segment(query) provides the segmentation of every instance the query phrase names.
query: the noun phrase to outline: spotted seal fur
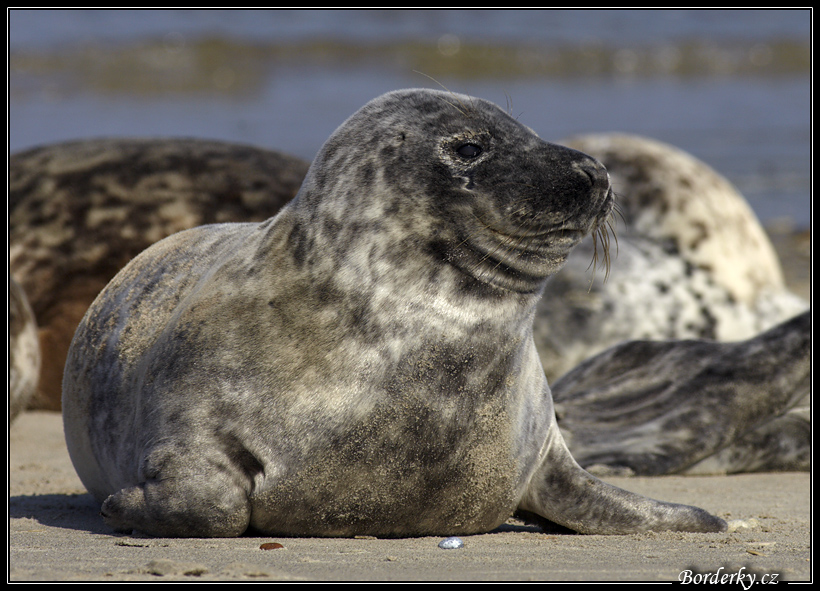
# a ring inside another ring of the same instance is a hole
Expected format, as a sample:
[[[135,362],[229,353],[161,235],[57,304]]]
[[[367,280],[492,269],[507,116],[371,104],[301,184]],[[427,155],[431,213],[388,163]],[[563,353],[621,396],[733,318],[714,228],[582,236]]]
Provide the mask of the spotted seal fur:
[[[808,469],[810,463],[811,431],[803,409],[788,412],[809,395],[811,371],[811,313],[807,311],[747,341],[724,343],[706,340],[630,341],[614,346],[577,366],[553,384],[552,388],[558,423],[577,462],[593,472],[646,475]]]
[[[273,215],[296,194],[309,164],[292,156],[256,147],[208,140],[155,138],[113,139],[104,138],[73,141],[34,148],[12,155],[9,162],[9,265],[29,299],[38,324],[43,373],[31,406],[36,409],[59,410],[66,353],[79,321],[98,293],[122,267],[147,247],[172,233],[202,224],[238,221],[261,221]]]
[[[99,295],[78,328],[66,364],[62,407],[68,449],[81,480],[102,504],[102,515],[111,527],[165,536],[236,536],[250,529],[273,534],[318,536],[464,534],[492,530],[518,509],[580,532],[613,534],[653,530],[722,531],[726,522],[698,508],[655,501],[605,484],[580,468],[572,458],[556,425],[550,393],[532,338],[532,320],[547,277],[557,271],[584,234],[600,228],[613,208],[608,174],[598,162],[580,152],[545,142],[490,102],[429,89],[391,92],[368,103],[335,131],[317,155],[298,194],[277,216],[262,223],[209,225],[175,234],[138,255]]]
[[[628,223],[619,225],[619,248],[608,281],[588,269],[594,246],[587,240],[572,252],[564,269],[551,280],[539,304],[534,333],[550,381],[599,350],[622,340],[699,337],[732,341],[754,334],[807,305],[782,288],[781,273],[761,228],[737,191],[710,167],[675,148],[647,138],[617,134],[595,134],[563,141],[595,156],[611,169]],[[51,386],[42,387],[34,408],[58,408],[63,359],[75,329],[88,304],[121,265],[109,262],[128,259],[150,244],[152,238],[207,221],[257,221],[274,214],[297,188],[308,164],[277,152],[209,140],[179,139],[124,140],[93,139],[37,148],[11,157],[12,264],[28,272],[37,307],[48,325],[39,333],[48,358],[43,372]],[[782,416],[770,405],[770,419],[723,450],[710,449],[693,440],[693,453],[713,453],[688,471],[725,472],[810,469],[810,409],[808,397]],[[768,261],[766,276],[736,273],[732,285],[720,285],[722,274],[688,257],[685,236],[694,234],[692,227],[699,227],[701,243],[730,245],[720,260],[728,258],[737,269],[749,268],[749,259]],[[705,212],[718,217],[729,211],[732,224],[701,224]],[[735,243],[751,232],[753,248],[732,254]],[[588,469],[623,471],[621,465],[591,465]],[[753,294],[746,302],[738,301],[733,291]],[[583,439],[570,437],[572,451]],[[706,227],[715,239],[705,236]]]
[[[591,155],[607,166],[619,204],[618,250],[607,278],[587,272],[594,245],[588,239],[572,252],[562,272],[549,280],[534,326],[535,341],[565,420],[559,422],[573,454],[582,466],[596,473],[626,472],[643,475],[677,473],[727,473],[780,470],[809,470],[811,453],[810,403],[805,373],[809,363],[811,326],[807,302],[787,290],[777,256],[761,225],[741,194],[720,174],[693,156],[660,141],[626,134],[593,134],[561,140],[567,145]],[[719,381],[693,383],[706,364],[723,364]],[[743,392],[747,412],[730,411],[729,392]],[[674,349],[678,365],[672,365],[652,351]],[[656,346],[629,343],[647,339],[670,342]],[[686,342],[693,340],[719,341],[725,345]],[[658,378],[651,388],[645,381],[650,374]],[[744,376],[757,375],[755,387]],[[683,413],[692,418],[686,421],[674,420]],[[769,343],[762,353],[755,353],[762,343]],[[598,353],[595,363],[584,361]],[[749,353],[729,355],[728,350]]]
[[[588,154],[602,162],[611,176],[620,213],[617,222],[617,256],[613,255],[609,275],[588,273],[594,246],[589,238],[573,251],[561,272],[549,280],[535,323],[535,338],[548,378],[553,381],[586,359],[618,343],[629,340],[706,339],[727,342],[747,340],[808,309],[808,303],[786,289],[780,263],[768,237],[743,196],[725,178],[703,162],[673,146],[644,137],[611,133],[570,137],[558,142]]]

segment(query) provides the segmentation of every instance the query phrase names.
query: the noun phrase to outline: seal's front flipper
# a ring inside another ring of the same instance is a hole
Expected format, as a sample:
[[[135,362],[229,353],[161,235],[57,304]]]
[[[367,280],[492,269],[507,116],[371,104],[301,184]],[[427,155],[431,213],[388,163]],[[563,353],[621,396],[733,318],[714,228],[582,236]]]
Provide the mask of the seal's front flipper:
[[[765,427],[809,394],[811,347],[811,311],[799,315],[749,340],[732,343],[692,340],[670,341],[632,341],[617,345],[583,363],[557,381],[552,388],[559,426],[574,457],[582,466],[628,467],[637,475],[650,475],[679,473],[726,448],[743,443],[745,437],[754,430],[763,429],[759,438],[765,457],[778,447],[779,436]],[[795,437],[783,434],[783,463],[772,457],[749,461],[749,453],[725,453],[716,462],[724,472],[737,472],[756,462],[769,467],[794,465],[794,457],[808,457],[810,438],[797,439],[796,444],[804,449],[794,450]],[[792,423],[784,421],[779,424],[788,429]]]
[[[519,505],[518,511],[524,514],[533,513],[555,523],[580,533],[591,534],[626,534],[653,531],[718,532],[726,531],[727,525],[725,521],[697,507],[658,501],[609,485],[586,472],[572,459],[557,429],[552,429],[540,465],[529,482],[528,488]]]

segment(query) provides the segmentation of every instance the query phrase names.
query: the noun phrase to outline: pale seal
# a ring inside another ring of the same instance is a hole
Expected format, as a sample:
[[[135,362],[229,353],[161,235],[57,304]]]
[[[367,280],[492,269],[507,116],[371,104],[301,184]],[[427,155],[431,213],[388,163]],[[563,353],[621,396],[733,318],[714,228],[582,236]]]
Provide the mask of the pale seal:
[[[19,413],[26,408],[36,389],[40,370],[40,351],[37,339],[37,327],[33,312],[22,289],[10,274],[9,276],[9,378],[9,422],[15,419]]]
[[[589,273],[593,244],[587,239],[570,256],[563,270],[549,281],[535,322],[535,340],[549,380],[554,380],[589,357],[625,340],[704,339],[731,342],[749,339],[808,309],[808,303],[786,289],[778,257],[762,226],[742,195],[720,174],[700,160],[668,144],[639,136],[611,133],[571,137],[559,142],[590,155],[604,164],[610,174],[620,214],[616,216],[617,254],[613,253],[610,273]]]
[[[427,89],[391,92],[370,102],[336,130],[318,153],[296,198],[267,222],[205,226],[173,235],[145,251],[117,275],[94,302],[77,330],[66,364],[63,409],[67,446],[81,480],[102,504],[103,519],[114,528],[165,536],[236,536],[249,529],[284,535],[347,536],[461,535],[492,530],[518,509],[580,532],[613,534],[652,530],[723,531],[726,522],[697,508],[651,500],[605,484],[580,468],[572,458],[556,425],[550,391],[531,336],[535,308],[548,276],[556,272],[585,233],[599,229],[613,206],[606,170],[583,153],[545,142],[490,102]]]
[[[597,473],[628,471],[635,474],[712,473],[810,469],[811,448],[809,398],[806,374],[810,357],[811,318],[803,316],[803,323],[788,320],[809,308],[808,303],[786,289],[779,260],[763,228],[742,195],[720,174],[690,154],[656,140],[625,134],[591,134],[561,141],[602,161],[610,174],[619,209],[617,255],[613,255],[609,275],[588,272],[594,245],[588,239],[572,252],[563,270],[549,281],[534,323],[535,340],[557,403],[564,409],[564,420],[558,421],[573,454],[582,466]],[[718,381],[693,383],[705,366],[724,368]],[[632,344],[627,341],[640,340],[713,340],[727,345],[686,343]],[[746,412],[737,412],[729,400],[730,392],[742,392]],[[595,363],[571,369],[599,352]],[[745,376],[757,375],[757,385],[752,388]],[[769,330],[781,335],[774,345]],[[729,356],[727,350],[748,352]],[[667,362],[673,352],[676,364]],[[764,353],[755,352],[765,342]],[[657,379],[650,387],[648,375]]]
[[[29,299],[38,324],[43,373],[31,408],[59,411],[63,369],[68,348],[79,321],[98,293],[124,265],[147,247],[170,234],[202,224],[238,221],[261,221],[272,216],[296,194],[309,164],[295,157],[257,147],[208,140],[147,138],[143,139],[89,139],[34,148],[12,155],[9,161],[9,265]]]

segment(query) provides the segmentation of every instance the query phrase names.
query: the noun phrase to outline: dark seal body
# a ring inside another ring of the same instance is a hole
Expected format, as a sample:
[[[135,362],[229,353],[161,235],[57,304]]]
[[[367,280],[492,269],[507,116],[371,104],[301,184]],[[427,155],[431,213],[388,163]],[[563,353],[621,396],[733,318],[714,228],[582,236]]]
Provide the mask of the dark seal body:
[[[547,143],[492,104],[466,96],[425,90],[391,92],[370,102],[333,133],[316,158],[297,197],[268,222],[205,226],[170,236],[135,258],[101,293],[79,326],[67,360],[63,397],[66,438],[73,463],[87,488],[102,502],[102,515],[113,528],[167,536],[234,536],[250,528],[266,533],[319,536],[465,534],[491,530],[517,510],[584,532],[622,533],[652,530],[721,531],[726,523],[700,509],[655,501],[606,485],[583,471],[572,459],[557,428],[549,389],[532,338],[532,321],[547,278],[561,267],[572,247],[602,224],[613,208],[606,169],[581,152]]]
[[[93,300],[118,271],[147,247],[171,234],[203,224],[245,221],[262,221],[272,216],[297,193],[309,163],[279,152],[240,144],[196,139],[145,138],[141,139],[113,139],[99,138],[37,147],[11,155],[9,162],[9,265],[29,300],[37,321],[42,362],[39,386],[30,406],[36,409],[59,410],[66,355],[77,326]]]

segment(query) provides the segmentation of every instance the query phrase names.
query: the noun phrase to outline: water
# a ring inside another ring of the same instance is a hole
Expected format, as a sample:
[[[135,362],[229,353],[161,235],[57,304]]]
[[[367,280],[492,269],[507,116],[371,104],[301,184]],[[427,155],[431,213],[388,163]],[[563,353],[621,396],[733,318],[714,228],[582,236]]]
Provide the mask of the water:
[[[620,131],[643,134],[677,145],[709,163],[739,187],[764,222],[786,216],[801,226],[810,225],[811,149],[810,11],[630,11],[608,10],[582,11],[306,11],[10,11],[10,15],[9,146],[11,151],[60,140],[104,136],[194,136],[244,142],[279,149],[310,159],[330,133],[357,108],[384,91],[410,86],[439,87],[426,73],[451,90],[477,95],[504,106],[547,140],[584,132]]]

